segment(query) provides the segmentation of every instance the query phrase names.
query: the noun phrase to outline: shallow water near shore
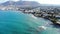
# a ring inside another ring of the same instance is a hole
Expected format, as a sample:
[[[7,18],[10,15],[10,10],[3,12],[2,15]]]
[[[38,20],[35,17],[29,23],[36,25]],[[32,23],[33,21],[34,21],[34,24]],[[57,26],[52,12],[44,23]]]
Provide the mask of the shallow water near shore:
[[[0,34],[60,34],[60,29],[55,27],[56,26],[51,25],[50,21],[48,20],[42,19],[44,18],[39,18],[35,17],[31,14],[25,14],[19,11],[4,11],[0,10]],[[37,31],[37,27],[39,26],[43,26],[47,27],[47,29],[42,31]]]

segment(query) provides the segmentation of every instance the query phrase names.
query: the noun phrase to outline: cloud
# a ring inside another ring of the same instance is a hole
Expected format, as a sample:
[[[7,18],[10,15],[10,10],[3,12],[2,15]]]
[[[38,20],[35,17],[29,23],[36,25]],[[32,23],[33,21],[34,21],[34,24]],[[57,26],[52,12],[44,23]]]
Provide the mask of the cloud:
[[[21,0],[12,0],[10,1],[15,1],[16,2]]]
[[[2,3],[10,0],[0,0],[0,3]]]
[[[60,0],[35,0],[38,2],[42,4],[60,4]]]

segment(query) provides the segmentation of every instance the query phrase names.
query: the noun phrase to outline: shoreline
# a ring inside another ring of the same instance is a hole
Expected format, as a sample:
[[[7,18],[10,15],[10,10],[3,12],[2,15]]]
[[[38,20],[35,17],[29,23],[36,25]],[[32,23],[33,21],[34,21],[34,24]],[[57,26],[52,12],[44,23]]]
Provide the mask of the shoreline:
[[[28,11],[27,12],[23,10],[23,11],[20,11],[20,10],[13,10],[13,11],[19,11],[26,14],[33,14],[35,17],[39,17],[40,18],[40,17],[45,19],[51,21],[52,23],[60,26],[60,22],[58,24],[57,21],[58,21],[58,18],[55,17],[56,15],[54,15],[55,13],[47,14],[47,13],[42,11],[42,12],[34,12],[34,11],[32,12],[30,11],[30,12]],[[7,10],[3,10],[3,11],[7,11]],[[46,15],[47,14],[47,15]]]

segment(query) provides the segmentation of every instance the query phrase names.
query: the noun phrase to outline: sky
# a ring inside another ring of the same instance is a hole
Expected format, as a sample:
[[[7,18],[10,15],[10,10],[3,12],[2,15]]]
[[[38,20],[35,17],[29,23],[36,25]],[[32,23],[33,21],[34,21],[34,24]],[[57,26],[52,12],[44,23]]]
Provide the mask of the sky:
[[[40,4],[60,4],[60,0],[22,0],[22,1],[36,1],[39,2]],[[9,0],[0,0],[0,3],[6,2],[6,1],[9,1]],[[16,2],[16,1],[19,1],[19,0],[11,0]],[[20,0],[21,1],[21,0]]]

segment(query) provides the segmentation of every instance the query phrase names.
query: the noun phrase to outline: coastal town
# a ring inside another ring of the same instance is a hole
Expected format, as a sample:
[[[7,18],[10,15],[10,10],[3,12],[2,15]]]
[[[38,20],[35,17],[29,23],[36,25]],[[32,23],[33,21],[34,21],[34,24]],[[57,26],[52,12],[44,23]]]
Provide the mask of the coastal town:
[[[24,11],[24,13],[27,13],[32,14],[37,17],[42,17],[42,18],[50,20],[53,24],[58,25],[60,25],[60,19],[59,21],[60,17],[60,9],[58,8],[52,8],[46,9],[42,9],[38,7],[38,8],[33,9],[28,11]]]

